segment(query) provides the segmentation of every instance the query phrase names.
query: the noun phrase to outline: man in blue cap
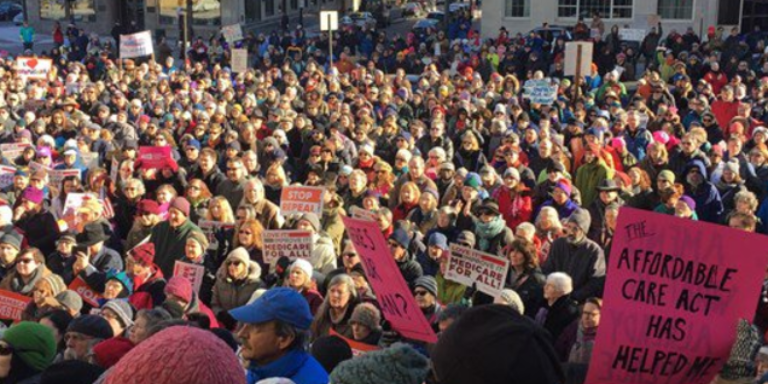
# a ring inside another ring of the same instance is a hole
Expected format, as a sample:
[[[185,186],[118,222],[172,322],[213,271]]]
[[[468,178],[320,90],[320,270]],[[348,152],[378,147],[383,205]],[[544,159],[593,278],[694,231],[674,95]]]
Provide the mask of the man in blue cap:
[[[288,288],[274,288],[266,292],[253,303],[231,310],[230,315],[243,325],[237,333],[242,347],[241,356],[249,362],[247,381],[251,384],[270,378],[287,378],[298,384],[329,384],[328,374],[319,362],[306,351],[306,345],[309,339],[309,329],[313,319],[307,301],[297,292]]]

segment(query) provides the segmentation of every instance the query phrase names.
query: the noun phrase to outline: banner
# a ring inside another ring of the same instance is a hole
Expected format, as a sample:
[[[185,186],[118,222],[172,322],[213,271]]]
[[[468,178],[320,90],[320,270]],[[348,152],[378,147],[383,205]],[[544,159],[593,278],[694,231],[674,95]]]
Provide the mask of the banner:
[[[120,35],[120,44],[119,51],[121,59],[149,56],[154,54],[152,38],[149,30],[129,35]]]
[[[354,357],[358,357],[370,352],[379,350],[380,348],[377,346],[367,344],[347,338],[342,335],[338,333],[332,328],[331,328],[328,335],[338,337],[344,341],[350,348]]]
[[[646,31],[642,29],[633,29],[623,28],[619,30],[619,35],[621,40],[628,41],[635,41],[642,42],[646,35]]]
[[[203,232],[205,234],[209,244],[208,250],[218,250],[219,246],[218,240],[216,236],[216,232],[220,229],[234,229],[234,223],[226,223],[218,221],[205,220],[201,220],[198,222],[198,226]]]
[[[73,169],[55,170],[48,170],[50,185],[55,186],[58,190],[61,186],[61,183],[64,178],[69,176],[73,176],[77,178],[77,179],[81,179],[82,175],[80,169]]]
[[[495,298],[501,294],[509,267],[509,260],[505,258],[501,258],[490,254],[452,243],[450,246],[450,252],[448,262],[448,268],[444,278],[469,287],[475,285],[478,290],[487,294]]]
[[[234,73],[242,73],[247,71],[248,67],[248,54],[247,49],[238,49],[236,48],[231,50],[231,68]]]
[[[101,299],[101,295],[92,289],[82,278],[83,277],[77,276],[72,282],[67,289],[74,291],[79,295],[80,295],[84,302],[94,307],[99,307],[99,303],[98,300]]]
[[[139,149],[138,159],[140,160],[140,165],[142,169],[161,169],[167,165],[169,159],[171,159],[171,146],[165,146],[161,147],[155,146],[140,146]]]
[[[308,260],[312,257],[313,243],[312,235],[309,231],[287,230],[264,230],[262,235],[263,245],[263,253],[264,261],[269,264],[283,256],[287,257],[292,261],[299,258]]]
[[[18,75],[25,79],[46,79],[52,67],[52,59],[47,59],[31,57],[17,57],[15,62]]]
[[[222,34],[227,42],[231,44],[238,41],[243,40],[243,34],[242,29],[240,24],[235,24],[222,27]]]
[[[195,292],[199,293],[202,283],[205,272],[204,266],[196,264],[188,263],[176,260],[174,267],[173,277],[180,276],[186,279],[191,283],[193,288]]]
[[[556,85],[552,85],[550,79],[541,79],[537,80],[529,80],[524,83],[524,98],[530,99],[531,103],[551,105],[555,100],[557,96],[558,86]]]
[[[307,212],[312,212],[321,217],[322,215],[324,188],[320,187],[287,186],[282,189],[280,206],[283,216],[287,216],[291,214],[301,214]]]
[[[657,384],[707,384],[719,372],[729,356],[736,334],[737,321],[742,318],[752,321],[765,274],[768,237],[711,224],[628,208],[621,208],[610,255],[603,307],[586,384],[640,383]]]
[[[15,322],[22,320],[22,314],[31,300],[32,301],[31,297],[26,296],[6,290],[0,290],[0,319],[7,320],[12,320]]]
[[[408,286],[398,268],[390,252],[387,242],[378,226],[375,222],[354,219],[342,216],[348,234],[359,255],[369,281],[376,295],[382,314],[391,323],[393,328],[407,338],[433,343],[437,342],[437,337],[433,330],[418,306]]]
[[[13,185],[14,175],[15,177],[16,168],[12,166],[0,165],[0,188],[5,188]]]

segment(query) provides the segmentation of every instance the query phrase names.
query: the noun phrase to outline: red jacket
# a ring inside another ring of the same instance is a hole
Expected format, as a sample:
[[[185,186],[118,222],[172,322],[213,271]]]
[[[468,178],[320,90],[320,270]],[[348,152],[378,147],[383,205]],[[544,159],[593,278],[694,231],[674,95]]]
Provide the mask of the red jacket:
[[[739,104],[741,103],[737,101],[726,102],[719,99],[712,103],[711,109],[721,129],[726,130],[729,126],[730,120],[737,116]],[[745,127],[745,129],[749,129],[749,127]]]
[[[521,191],[516,193],[514,198],[509,188],[505,186],[501,186],[495,190],[492,197],[498,201],[500,212],[508,227],[513,230],[520,224],[531,220],[533,209],[531,197]]]

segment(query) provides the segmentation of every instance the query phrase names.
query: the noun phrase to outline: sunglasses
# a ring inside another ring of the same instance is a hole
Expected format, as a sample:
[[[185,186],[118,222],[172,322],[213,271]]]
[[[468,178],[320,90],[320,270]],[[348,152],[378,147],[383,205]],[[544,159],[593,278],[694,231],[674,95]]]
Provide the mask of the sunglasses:
[[[231,265],[238,266],[242,264],[242,262],[238,260],[236,260],[229,262],[228,265]]]
[[[349,253],[344,253],[343,255],[344,257],[348,257],[353,258],[359,256],[355,253],[351,253],[351,252]]]
[[[417,296],[425,296],[429,293],[427,291],[419,290],[418,291],[414,291],[414,295]]]
[[[14,349],[12,346],[8,345],[1,345],[0,348],[0,355],[5,356],[11,355],[14,351]]]
[[[24,259],[19,259],[18,262],[24,264],[29,264],[34,262],[34,259],[30,258],[22,258]]]

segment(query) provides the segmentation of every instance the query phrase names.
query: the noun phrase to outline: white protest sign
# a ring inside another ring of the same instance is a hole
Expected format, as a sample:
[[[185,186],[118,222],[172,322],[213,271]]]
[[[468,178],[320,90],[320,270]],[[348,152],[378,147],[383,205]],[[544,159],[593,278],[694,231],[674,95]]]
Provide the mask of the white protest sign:
[[[97,167],[98,167],[98,153],[92,152],[88,152],[90,153],[81,153],[81,157],[83,162],[86,166],[89,169],[93,169]]]
[[[198,223],[199,228],[202,230],[208,240],[209,245],[208,248],[210,250],[217,250],[219,246],[218,240],[216,236],[216,232],[220,229],[230,229],[234,228],[234,223],[226,223],[218,221],[204,220],[200,220]]]
[[[0,165],[0,188],[5,188],[12,185],[14,177],[16,170],[16,168],[12,166]]]
[[[67,169],[65,170],[52,170],[48,172],[50,183],[53,186],[57,188],[61,187],[61,183],[64,178],[70,176],[74,176],[78,179],[81,179],[81,171],[77,169]]]
[[[599,29],[597,28],[591,28],[590,31],[590,38],[594,38],[601,37],[601,34]]]
[[[46,79],[52,67],[52,60],[32,57],[17,57],[15,63],[17,72],[22,78],[29,79]]]
[[[550,79],[540,79],[536,80],[529,80],[524,83],[524,97],[530,99],[532,103],[551,105],[557,96],[558,86],[552,85]]]
[[[566,44],[564,76],[575,76],[577,71],[577,64],[580,59],[580,72],[581,76],[591,76],[591,67],[593,55],[593,42],[567,42]]]
[[[471,287],[475,283],[478,290],[494,297],[498,297],[504,287],[504,282],[506,278],[509,267],[509,260],[476,250],[455,244],[450,244],[450,252],[447,271],[444,278]]]
[[[116,157],[111,160],[110,178],[113,182],[117,182],[117,178],[119,170],[120,163],[117,159]]]
[[[364,209],[357,206],[352,206],[350,209],[351,216],[354,218],[368,221],[372,221],[376,222],[378,218],[378,213]]]
[[[222,27],[222,34],[228,43],[233,43],[238,41],[243,40],[243,34],[242,29],[240,24],[232,24],[234,25],[229,25]]]
[[[128,35],[121,35],[120,42],[120,59],[148,56],[153,55],[153,45],[150,30]]]
[[[631,29],[623,28],[619,30],[619,35],[621,40],[628,41],[643,41],[646,34],[645,30],[641,29]]]
[[[175,263],[173,277],[180,276],[190,281],[195,292],[199,293],[202,283],[203,278],[205,273],[205,268],[201,265],[183,262],[177,260]]]
[[[240,49],[236,48],[231,50],[231,66],[232,72],[237,73],[242,73],[247,71],[248,67],[248,54],[247,49]]]
[[[270,264],[284,256],[289,258],[292,261],[299,258],[309,260],[312,254],[313,244],[312,234],[308,231],[288,230],[265,230],[263,233],[263,254],[265,262]]]
[[[320,30],[323,31],[334,30],[338,30],[338,11],[320,11]]]

